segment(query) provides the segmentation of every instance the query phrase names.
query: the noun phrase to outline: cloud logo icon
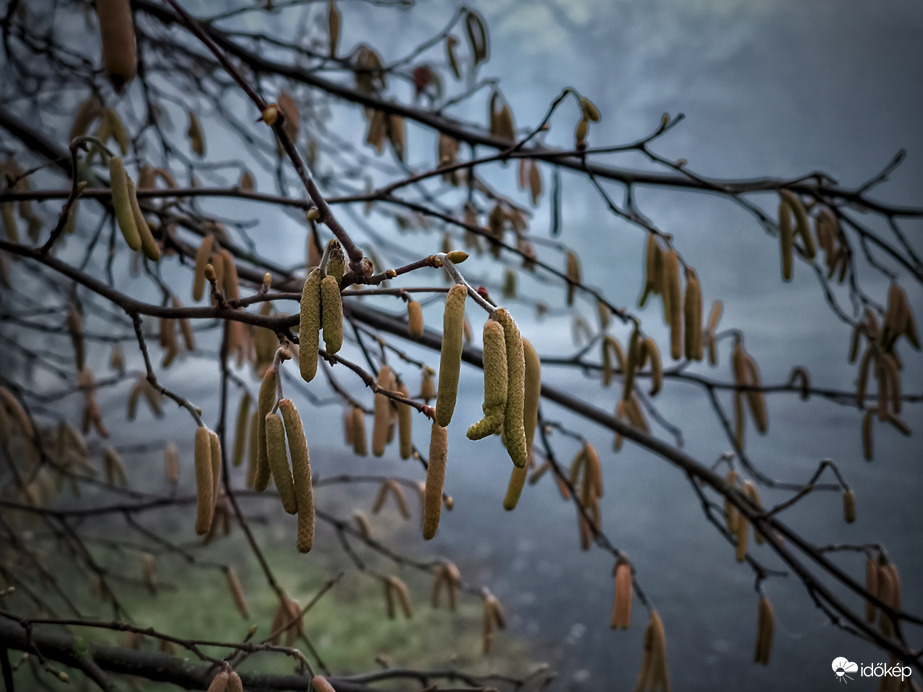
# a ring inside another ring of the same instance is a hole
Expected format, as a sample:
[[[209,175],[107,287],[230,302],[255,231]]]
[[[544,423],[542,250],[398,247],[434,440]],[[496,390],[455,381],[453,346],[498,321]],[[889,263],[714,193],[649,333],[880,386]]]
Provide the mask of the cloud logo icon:
[[[832,668],[839,681],[845,682],[845,679],[853,679],[846,674],[850,673],[854,673],[858,672],[858,666],[855,662],[851,662],[844,657],[837,657],[832,662]]]

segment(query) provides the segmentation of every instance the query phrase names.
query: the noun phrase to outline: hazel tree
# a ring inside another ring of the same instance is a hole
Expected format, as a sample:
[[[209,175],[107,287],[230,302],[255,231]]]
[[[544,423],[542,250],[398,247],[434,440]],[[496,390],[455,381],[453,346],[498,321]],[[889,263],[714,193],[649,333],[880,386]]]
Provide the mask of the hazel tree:
[[[387,689],[543,689],[555,678],[545,667],[515,675],[368,664],[367,672],[331,668],[309,611],[337,590],[341,574],[298,594],[281,578],[263,530],[267,523],[287,533],[293,560],[341,550],[367,589],[383,592],[385,615],[409,619],[420,596],[406,582],[431,578],[433,604],[474,604],[482,614],[480,655],[490,655],[510,610],[483,584],[470,581],[431,540],[461,494],[452,495],[452,466],[471,454],[490,454],[509,476],[496,501],[512,512],[524,493],[549,492],[576,512],[575,542],[610,559],[615,586],[611,619],[591,626],[627,630],[642,655],[636,690],[669,690],[669,619],[662,617],[640,566],[620,547],[620,528],[606,523],[603,482],[624,446],[641,448],[685,478],[702,509],[702,526],[728,543],[729,568],[749,570],[754,581],[755,664],[772,665],[774,579],[794,578],[832,624],[878,647],[893,664],[920,674],[919,616],[901,609],[901,579],[884,543],[820,545],[785,520],[790,508],[830,492],[842,494],[844,521],[853,523],[861,506],[842,461],[815,458],[802,479],[776,479],[773,460],[747,450],[747,434],[786,435],[768,416],[767,398],[799,395],[807,417],[818,400],[848,408],[867,460],[874,458],[874,437],[891,428],[911,436],[907,410],[921,403],[902,373],[921,345],[907,291],[919,290],[923,266],[904,230],[923,210],[878,202],[872,193],[901,162],[902,154],[858,188],[843,187],[822,171],[791,179],[718,179],[658,153],[659,139],[683,123],[668,113],[636,142],[598,143],[592,129],[603,116],[588,95],[565,87],[542,114],[514,114],[497,79],[488,76],[489,29],[478,11],[461,7],[434,36],[410,48],[341,41],[342,29],[365,3],[311,2],[205,3],[147,0],[12,1],[0,21],[5,64],[0,89],[2,342],[0,374],[0,641],[5,682],[78,675],[103,690],[123,689],[129,676],[191,689]],[[684,229],[657,226],[636,191],[646,189],[710,194],[748,213],[786,283],[799,273],[814,275],[822,301],[853,332],[847,360],[855,365],[855,387],[812,383],[810,364],[792,362],[788,381],[765,383],[742,329],[721,321],[723,302],[708,290],[713,267],[693,267],[684,256]],[[158,591],[158,564],[173,557],[218,580],[249,629],[194,638],[135,620],[127,603],[135,594],[184,599]],[[584,271],[575,248],[586,230],[572,223],[563,176],[599,196],[615,222],[644,241],[640,300]],[[692,387],[723,433],[710,458],[695,458],[682,448],[682,424],[662,412],[680,386]],[[406,459],[401,474],[382,473],[372,460],[347,473],[308,451],[338,438],[312,413],[340,409],[348,456]],[[344,495],[345,487],[377,486],[373,514],[388,506],[420,526],[413,541],[395,541]],[[575,346],[556,352],[531,314],[570,314]],[[609,398],[606,410],[542,379],[563,371]],[[484,390],[482,411],[472,411],[459,391],[469,380]],[[574,418],[611,435],[613,447],[597,449]],[[295,673],[267,672],[258,661],[293,658]],[[640,155],[652,164],[647,172],[622,166],[623,157]],[[478,123],[454,115],[473,108],[487,113]],[[170,423],[162,437],[147,430],[161,416]],[[466,431],[467,440],[450,445],[449,429]],[[547,291],[519,291],[525,281],[539,281]],[[239,571],[257,573],[245,593]]]

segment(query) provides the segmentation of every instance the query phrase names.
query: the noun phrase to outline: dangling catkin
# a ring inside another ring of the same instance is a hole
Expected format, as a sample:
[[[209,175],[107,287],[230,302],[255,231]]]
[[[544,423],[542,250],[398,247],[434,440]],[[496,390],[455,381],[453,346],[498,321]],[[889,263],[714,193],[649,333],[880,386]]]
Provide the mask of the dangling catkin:
[[[379,457],[384,454],[388,438],[388,432],[391,421],[391,409],[389,396],[377,391],[374,396],[374,410],[372,444],[372,451],[374,456]],[[381,389],[390,390],[393,378],[391,368],[386,365],[382,365],[379,371],[377,383]]]
[[[233,464],[235,467],[240,466],[243,460],[244,451],[246,446],[247,430],[249,426],[251,398],[249,391],[245,390],[240,402],[236,421],[235,432],[235,440],[233,454]]]
[[[147,258],[155,262],[159,261],[161,256],[160,249],[155,240],[138,202],[134,184],[130,177],[126,176],[130,203],[134,222],[140,238],[142,251]]]
[[[669,692],[670,686],[666,661],[665,636],[663,625],[657,610],[650,611],[649,635],[645,636],[645,647],[648,651],[646,656],[648,665],[646,675],[642,664],[642,676],[646,676],[646,684],[642,685],[640,679],[636,689],[644,692],[648,690],[652,691],[658,689]]]
[[[353,518],[356,524],[357,529],[362,537],[366,539],[370,539],[372,535],[370,522],[364,512],[357,510],[353,514]]]
[[[309,451],[301,418],[291,399],[282,399],[279,403],[292,461],[292,472],[298,516],[297,547],[298,552],[305,553],[309,552],[313,545],[315,530],[315,515]]]
[[[512,511],[517,505],[528,474],[528,467],[516,467],[514,466],[512,470],[503,504],[505,510]]]
[[[219,493],[222,468],[222,453],[220,439],[216,432],[209,430],[210,456],[212,471],[212,479],[213,487],[211,513],[213,517]]]
[[[249,618],[250,615],[248,606],[243,588],[233,568],[227,567],[226,574],[228,584],[231,594],[236,606],[241,614],[245,618]]]
[[[214,235],[210,234],[204,237],[196,253],[194,270],[193,289],[192,295],[195,302],[200,301],[204,295],[205,285],[205,272],[211,255],[214,242]]]
[[[301,375],[305,381],[309,382],[316,376],[319,342],[319,333],[321,326],[321,289],[322,275],[319,268],[315,268],[309,274],[304,284],[300,304],[299,345],[299,363]]]
[[[225,670],[218,672],[212,680],[206,692],[227,692],[229,673]]]
[[[567,305],[572,306],[574,301],[575,293],[577,286],[581,280],[581,273],[579,259],[574,251],[568,249],[566,260],[566,278],[568,283],[567,292]]]
[[[541,364],[539,356],[530,342],[523,337],[522,341],[524,357],[524,374],[525,378],[523,412],[523,423],[527,447],[527,451],[531,453],[536,428],[538,421],[538,411],[541,394]]]
[[[493,594],[488,594],[484,600],[483,613],[483,651],[484,655],[488,655],[491,649],[493,634],[493,629],[495,625],[501,629],[505,629],[505,616],[500,603]]]
[[[336,353],[340,350],[343,340],[343,315],[341,294],[337,280],[334,276],[328,275],[322,279],[320,287],[322,323],[325,348],[328,353]]]
[[[423,526],[423,537],[428,540],[433,538],[437,530],[441,513],[442,499],[446,468],[447,446],[447,430],[434,421],[432,428],[424,501]]]
[[[794,214],[796,223],[795,230],[801,238],[804,246],[804,251],[806,256],[809,260],[813,260],[816,255],[816,247],[811,232],[806,210],[803,204],[798,196],[787,190],[781,189],[779,192],[780,196],[789,206]]]
[[[174,484],[178,482],[179,476],[179,463],[178,450],[175,444],[169,442],[165,450],[165,459],[166,475],[168,482]]]
[[[613,611],[610,628],[615,629],[626,629],[630,628],[631,606],[633,595],[633,584],[630,564],[620,557],[615,568],[615,591]]]
[[[675,249],[671,249],[664,258],[665,284],[665,303],[669,302],[668,323],[670,328],[671,350],[671,357],[675,360],[681,359],[683,355],[682,320],[682,294],[679,273],[679,258]]]
[[[96,4],[99,20],[102,43],[102,62],[107,75],[116,92],[121,94],[125,85],[134,78],[137,68],[137,49],[131,8],[129,0],[97,0]]]
[[[684,337],[685,355],[688,360],[702,360],[703,356],[702,321],[703,302],[700,282],[694,269],[690,267],[686,269],[686,292],[684,300]]]
[[[791,218],[792,210],[790,205],[783,196],[780,201],[779,208],[780,249],[781,257],[782,275],[783,281],[787,282],[791,281],[793,274],[794,248],[794,229]]]
[[[323,676],[318,674],[313,677],[312,682],[312,687],[315,692],[336,692],[336,691],[332,684]]]
[[[128,176],[124,169],[122,159],[118,157],[110,157],[109,162],[111,192],[114,211],[119,227],[128,246],[135,251],[140,250],[142,246],[140,234],[135,221],[129,190]]]
[[[760,599],[758,619],[758,633],[757,637],[754,661],[759,664],[768,665],[770,657],[774,628],[774,613],[770,602],[768,598],[764,596]]]
[[[634,389],[635,372],[641,367],[641,351],[643,340],[639,329],[635,326],[630,337],[627,361],[624,372],[623,392],[622,399],[627,402],[630,398]]]
[[[435,398],[436,392],[435,393],[434,378],[435,372],[432,368],[424,367],[421,379],[421,385],[419,398],[424,399],[427,403],[431,400]]]
[[[200,158],[203,158],[205,154],[205,144],[204,133],[202,129],[196,113],[190,109],[188,113],[189,122],[187,130],[187,136],[189,137],[191,150]]]
[[[352,435],[354,452],[358,456],[367,456],[367,442],[366,437],[364,412],[358,407],[352,408]]]
[[[197,534],[204,535],[208,533],[211,527],[214,496],[214,480],[212,471],[211,448],[211,439],[210,430],[204,426],[199,426],[196,430],[194,448],[197,494],[197,512],[195,529]]]
[[[424,326],[422,314],[422,308],[419,302],[412,300],[407,303],[408,319],[408,334],[411,339],[419,339],[422,335],[424,330]]]
[[[272,477],[277,489],[285,511],[290,514],[295,514],[298,508],[296,502],[292,475],[287,456],[284,426],[281,417],[278,413],[270,413],[265,418],[265,429],[267,456]]]
[[[534,348],[528,340],[522,339],[525,365],[525,384],[523,414],[524,428],[527,447],[527,458],[531,459],[534,436],[538,421],[538,409],[540,401],[541,387],[541,366],[539,357]],[[527,477],[529,463],[524,467],[513,467],[503,505],[507,511],[513,510],[517,504]]]
[[[608,387],[611,383],[614,370],[611,354],[614,353],[618,361],[619,371],[625,374],[627,366],[625,354],[621,346],[617,340],[610,335],[606,334],[603,339],[602,344],[603,374],[603,385]]]
[[[261,386],[258,399],[257,424],[257,461],[253,479],[253,488],[259,492],[263,492],[268,485],[271,475],[271,471],[267,454],[266,416],[270,414],[276,401],[276,372],[271,368],[265,372]]]
[[[104,454],[104,462],[107,482],[111,485],[127,485],[127,480],[125,470],[120,456],[116,450],[112,447],[106,447]]]
[[[500,431],[503,423],[507,399],[507,391],[508,381],[506,347],[503,327],[495,320],[488,320],[485,324],[483,332],[483,343],[484,401],[482,405],[484,416],[480,421],[470,426],[466,436],[471,440],[478,440]]]
[[[412,428],[412,421],[413,409],[408,405],[400,403],[397,405],[400,455],[402,459],[409,459],[413,453]],[[409,392],[403,381],[398,388],[398,392],[406,398],[409,398]]]
[[[397,577],[392,575],[388,577],[387,582],[388,587],[396,598],[406,618],[411,619],[413,614],[409,591],[405,583]]]
[[[528,457],[524,423],[525,373],[525,364],[522,338],[516,325],[509,313],[503,308],[497,310],[496,317],[503,329],[506,346],[508,387],[502,438],[512,461],[516,467],[524,467]]]
[[[467,294],[467,287],[463,284],[456,284],[450,290],[447,296],[445,307],[439,376],[439,384],[434,419],[437,424],[444,428],[450,423],[455,407],[460,370],[463,341],[463,330],[465,301]]]
[[[843,501],[844,499],[844,518],[847,523],[853,523],[856,519],[856,505],[854,492],[851,488],[844,491]]]
[[[242,680],[237,672],[232,670],[229,674],[227,692],[244,692],[243,687]]]
[[[747,391],[748,402],[758,430],[762,434],[766,433],[768,426],[768,420],[764,394],[761,390],[762,384],[761,378],[758,367],[754,359],[748,354],[744,354],[744,365],[746,374],[745,381],[754,388]]]

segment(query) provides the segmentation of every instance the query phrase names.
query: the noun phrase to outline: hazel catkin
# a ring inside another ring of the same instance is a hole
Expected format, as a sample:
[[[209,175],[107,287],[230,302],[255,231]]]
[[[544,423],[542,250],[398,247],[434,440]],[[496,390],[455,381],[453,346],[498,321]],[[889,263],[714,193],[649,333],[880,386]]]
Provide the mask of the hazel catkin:
[[[199,426],[196,430],[194,445],[194,451],[197,497],[196,534],[203,535],[208,533],[211,527],[214,501],[214,481],[211,454],[212,450],[211,439],[211,432],[206,426]]]
[[[391,409],[389,396],[377,391],[374,396],[374,412],[372,442],[372,452],[374,456],[379,457],[383,456],[387,442],[388,432],[391,421]],[[386,365],[382,365],[379,371],[377,383],[382,390],[390,390],[393,378],[391,368]]]
[[[488,320],[485,324],[483,332],[483,348],[484,400],[482,407],[485,416],[478,422],[468,428],[467,437],[471,440],[478,440],[500,431],[503,424],[506,405],[508,380],[506,346],[503,327],[495,320]]]
[[[449,425],[453,415],[456,402],[463,344],[463,331],[465,300],[467,296],[467,287],[463,284],[456,284],[450,290],[447,296],[445,307],[439,376],[439,384],[434,419],[443,428]]]
[[[140,250],[142,246],[140,234],[136,224],[131,201],[128,177],[123,165],[122,159],[118,157],[110,157],[109,162],[111,192],[113,206],[119,227],[128,246],[135,251]]]
[[[320,288],[323,335],[326,351],[333,354],[338,352],[342,346],[343,338],[343,313],[340,289],[336,277],[327,274],[321,281]]]
[[[204,237],[196,253],[194,269],[193,292],[193,299],[196,303],[201,300],[204,294],[206,275],[206,269],[208,265],[214,243],[214,235],[210,234]]]
[[[270,367],[264,375],[258,398],[257,424],[256,439],[257,452],[256,465],[253,477],[253,488],[259,492],[263,492],[268,485],[271,475],[271,471],[267,454],[266,416],[270,414],[276,401],[276,371]]]
[[[422,314],[422,308],[419,302],[412,300],[407,303],[408,321],[408,334],[411,339],[419,339],[422,335],[424,330],[424,326]]]
[[[121,93],[126,85],[134,78],[137,70],[137,49],[130,0],[97,0],[96,4],[99,19],[102,47],[102,62],[107,75],[116,92]]]
[[[628,629],[630,625],[633,588],[631,565],[621,557],[617,562],[614,572],[615,578],[615,591],[614,604],[611,622],[611,629]]]
[[[267,456],[272,477],[277,489],[285,511],[290,514],[295,514],[297,510],[292,475],[288,460],[283,422],[279,413],[270,413],[265,418],[265,429]]]
[[[769,599],[765,597],[760,598],[758,620],[758,630],[754,662],[768,666],[770,657],[774,628],[774,613]]]
[[[447,448],[447,430],[434,421],[432,428],[424,500],[423,527],[423,537],[428,540],[433,538],[437,530],[441,513],[442,499],[446,468]]]
[[[664,260],[665,278],[665,304],[668,303],[668,322],[670,329],[671,356],[675,361],[683,357],[682,318],[681,290],[679,272],[679,259],[676,251],[672,248],[665,256]]]
[[[515,466],[524,467],[527,461],[527,448],[523,416],[525,393],[525,362],[522,338],[516,325],[511,316],[504,308],[497,310],[496,316],[503,329],[506,347],[508,383],[507,390],[507,401],[504,416],[502,439]]]
[[[397,403],[400,455],[402,459],[409,459],[412,455],[413,451],[412,428],[412,421],[413,409],[407,404]],[[409,392],[405,384],[401,383],[398,388],[398,392],[406,398],[409,398]]]
[[[309,382],[316,376],[319,342],[319,332],[321,328],[321,289],[322,275],[319,268],[315,268],[309,274],[304,284],[300,304],[299,342],[299,363],[301,375],[305,381]]]
[[[298,552],[305,553],[309,552],[313,546],[315,531],[315,514],[309,452],[301,418],[291,399],[281,399],[279,405],[285,428],[291,458],[295,497],[298,514],[297,540],[296,545]]]

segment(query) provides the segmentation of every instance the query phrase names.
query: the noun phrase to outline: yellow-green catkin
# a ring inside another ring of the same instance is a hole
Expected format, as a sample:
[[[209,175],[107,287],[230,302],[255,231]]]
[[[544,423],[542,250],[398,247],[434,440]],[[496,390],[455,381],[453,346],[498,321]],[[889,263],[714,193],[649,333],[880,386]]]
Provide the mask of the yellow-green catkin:
[[[304,553],[309,552],[313,546],[315,531],[315,515],[309,451],[301,418],[291,399],[282,399],[279,403],[291,456],[293,483],[298,514],[297,551]]]
[[[292,475],[287,456],[285,434],[282,418],[278,413],[269,413],[265,419],[265,429],[267,456],[271,473],[279,494],[283,507],[287,513],[292,514],[297,513],[297,507],[294,490]]]
[[[506,494],[503,503],[504,509],[511,511],[516,508],[528,475],[528,467],[517,467],[513,466]]]
[[[525,373],[524,401],[523,410],[523,421],[528,453],[531,453],[538,420],[538,411],[541,394],[541,366],[540,359],[535,349],[527,339],[522,339],[524,357]]]
[[[193,286],[193,298],[196,303],[204,297],[206,274],[206,268],[209,263],[214,243],[214,235],[210,234],[204,237],[197,251],[195,259]]]
[[[412,408],[408,405],[401,403],[397,405],[400,452],[401,459],[409,459],[413,453],[412,426],[412,418],[413,412]],[[409,398],[409,392],[403,381],[398,388],[398,392],[406,398]]]
[[[464,284],[456,284],[448,293],[445,307],[438,389],[434,420],[443,428],[449,425],[453,415],[456,402],[463,344],[464,313],[467,288]]]
[[[194,445],[194,452],[197,492],[197,513],[195,526],[197,534],[204,535],[208,533],[211,527],[214,501],[214,481],[211,454],[211,432],[206,426],[199,426],[196,431]]]
[[[422,314],[422,308],[419,302],[412,300],[407,303],[408,319],[408,334],[410,338],[419,339],[422,335],[424,330],[424,326]]]
[[[779,216],[781,267],[783,281],[787,282],[791,281],[793,274],[794,252],[794,229],[791,216],[791,208],[784,197],[780,200],[779,209]]]
[[[472,440],[478,440],[500,431],[503,425],[506,406],[508,381],[506,347],[503,328],[498,321],[488,320],[485,324],[483,332],[483,345],[484,399],[482,406],[484,417],[478,422],[470,426],[467,432],[467,437]]]
[[[665,290],[669,298],[664,302],[669,304],[668,321],[670,329],[671,355],[674,360],[681,359],[683,355],[682,320],[682,294],[679,273],[679,260],[677,252],[671,248],[665,258]]]
[[[253,488],[259,492],[265,491],[271,477],[271,471],[267,455],[266,434],[265,420],[267,415],[272,411],[276,400],[276,372],[271,368],[266,371],[263,379],[258,399],[257,426],[257,461],[253,483]]]
[[[354,452],[357,456],[367,456],[367,445],[365,423],[365,418],[363,410],[359,407],[352,408],[352,436]]]
[[[374,396],[374,411],[372,445],[373,456],[379,457],[384,454],[388,438],[388,432],[391,421],[391,410],[389,397],[382,393],[376,392]],[[379,371],[377,383],[380,388],[390,390],[393,378],[390,366],[382,365]]]
[[[447,452],[447,430],[435,421],[432,427],[427,474],[424,496],[423,531],[423,538],[428,540],[433,538],[437,530],[441,513],[443,488],[445,479]]]
[[[117,222],[127,244],[134,251],[140,250],[142,246],[141,237],[137,227],[132,209],[128,177],[123,165],[122,159],[118,157],[109,158],[110,182],[112,193],[112,200]]]
[[[137,52],[132,13],[129,0],[97,0],[96,4],[99,20],[102,48],[102,63],[108,77],[116,92],[121,94],[126,84],[134,78],[137,68]]]
[[[517,326],[507,311],[501,307],[496,314],[497,320],[503,328],[506,347],[508,380],[507,397],[502,438],[512,461],[516,467],[525,467],[527,460],[527,448],[523,418],[525,391],[525,365],[522,339]]]
[[[141,241],[141,248],[146,257],[155,262],[159,261],[161,256],[160,249],[155,240],[152,232],[144,216],[137,199],[135,187],[131,179],[127,177],[127,181],[129,194],[129,199],[135,224]]]
[[[343,338],[343,313],[341,295],[339,285],[334,276],[328,275],[322,279],[320,287],[323,334],[325,349],[329,354],[337,353],[342,346]]]
[[[300,305],[299,346],[299,363],[301,375],[305,381],[309,382],[316,376],[319,342],[319,333],[321,326],[321,286],[322,278],[321,271],[316,268],[309,273],[303,288]]]
[[[222,452],[220,439],[217,433],[210,430],[210,445],[211,459],[213,488],[211,513],[214,517],[215,509],[219,494],[222,469]]]

